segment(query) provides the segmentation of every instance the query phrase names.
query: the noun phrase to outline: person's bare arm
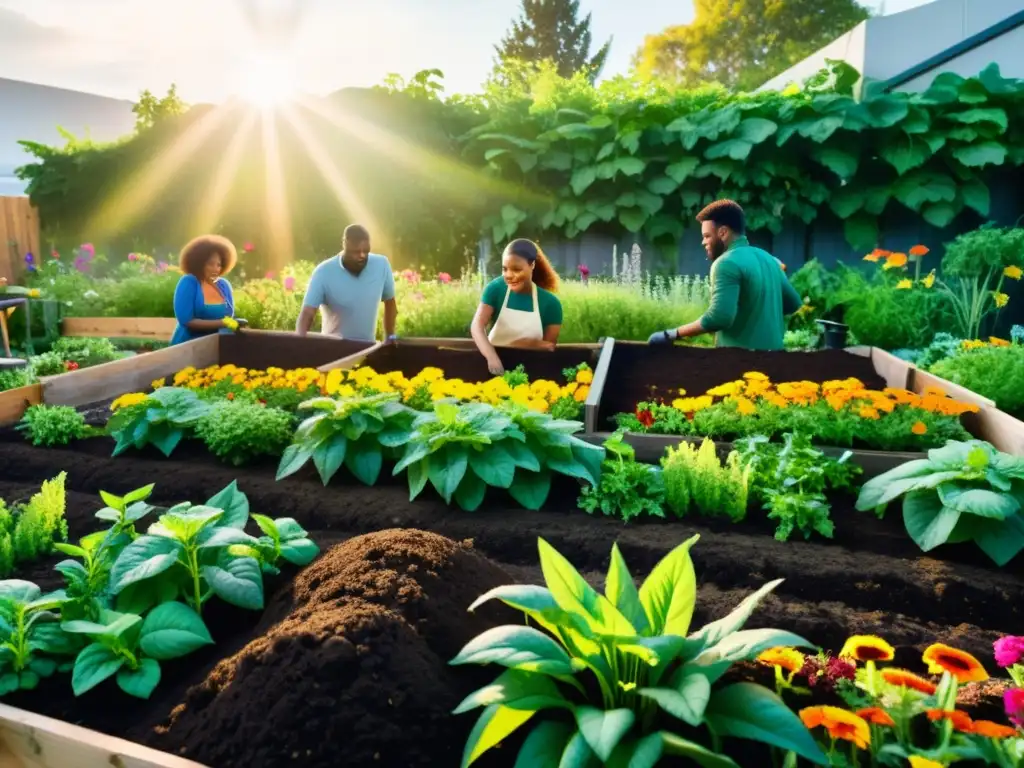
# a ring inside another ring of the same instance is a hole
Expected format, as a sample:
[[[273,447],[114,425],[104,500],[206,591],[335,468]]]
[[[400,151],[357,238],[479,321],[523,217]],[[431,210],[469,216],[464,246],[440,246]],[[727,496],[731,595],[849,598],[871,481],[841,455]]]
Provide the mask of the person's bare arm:
[[[487,336],[487,326],[493,317],[494,311],[490,305],[482,303],[478,306],[471,325],[471,335],[478,349],[487,362],[489,371],[496,376],[504,372],[503,365],[494,347]]]
[[[198,331],[215,330],[226,327],[222,320],[210,320],[197,319],[186,322],[185,326],[190,330]]]
[[[398,312],[396,299],[392,298],[384,300],[384,316],[383,320],[385,339],[389,338],[396,335],[397,316]]]
[[[304,336],[308,333],[317,312],[317,308],[313,307],[303,306],[297,319],[296,326],[296,333],[300,336]]]

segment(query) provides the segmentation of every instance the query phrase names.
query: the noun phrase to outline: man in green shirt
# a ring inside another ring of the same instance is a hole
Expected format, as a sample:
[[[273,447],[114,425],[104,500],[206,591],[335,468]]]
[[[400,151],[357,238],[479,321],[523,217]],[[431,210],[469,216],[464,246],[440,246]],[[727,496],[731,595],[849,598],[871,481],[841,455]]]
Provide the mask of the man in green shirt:
[[[780,261],[765,251],[750,245],[745,235],[745,216],[741,206],[730,200],[719,200],[706,207],[696,218],[701,224],[703,245],[711,262],[711,300],[709,309],[701,318],[684,326],[654,333],[649,339],[649,344],[672,344],[675,340],[716,332],[716,347],[737,347],[754,350],[782,350],[785,330],[785,316],[796,312],[801,306],[801,298],[789,282]]]

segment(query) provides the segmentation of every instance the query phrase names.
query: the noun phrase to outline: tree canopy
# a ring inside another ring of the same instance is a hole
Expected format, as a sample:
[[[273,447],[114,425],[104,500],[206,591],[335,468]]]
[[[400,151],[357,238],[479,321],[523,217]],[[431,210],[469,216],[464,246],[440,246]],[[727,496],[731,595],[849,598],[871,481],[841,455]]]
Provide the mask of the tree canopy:
[[[648,36],[634,58],[634,65],[639,76],[646,79],[657,79],[685,86],[715,83],[739,90],[753,90],[820,49],[869,17],[869,12],[855,0],[695,0],[695,17],[692,23],[670,27],[658,34]]]

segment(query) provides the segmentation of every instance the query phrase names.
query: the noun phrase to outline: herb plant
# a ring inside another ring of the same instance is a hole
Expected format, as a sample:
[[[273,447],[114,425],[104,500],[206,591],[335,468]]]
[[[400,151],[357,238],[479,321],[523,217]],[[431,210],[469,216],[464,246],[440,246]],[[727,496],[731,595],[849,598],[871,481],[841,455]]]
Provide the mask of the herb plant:
[[[786,433],[782,443],[775,443],[762,436],[741,440],[736,443],[740,461],[750,474],[751,495],[762,504],[770,519],[777,519],[776,540],[787,541],[795,528],[807,539],[815,532],[830,539],[835,532],[825,491],[854,490],[855,479],[863,470],[848,460],[853,453],[846,451],[837,459],[831,458],[813,446],[805,435]]]
[[[154,507],[146,503],[154,488],[154,483],[132,491],[122,497],[100,490],[101,498],[107,506],[96,512],[96,518],[112,524],[111,532],[115,534],[125,534],[132,539],[136,538],[138,534],[135,528],[135,523],[152,511]]]
[[[107,424],[107,429],[116,442],[113,455],[118,456],[129,448],[141,449],[149,444],[155,445],[165,456],[170,456],[179,443],[212,408],[211,404],[201,399],[191,390],[173,387],[162,387],[149,394],[146,400],[138,404],[124,407],[114,412]]]
[[[992,346],[960,351],[952,356],[935,363],[930,370],[935,375],[966,388],[995,402],[998,408],[1019,418],[1024,417],[1024,365],[1024,344],[1017,343],[1010,346]]]
[[[279,457],[291,440],[294,426],[292,415],[282,409],[270,407],[257,402],[223,400],[215,403],[210,411],[196,423],[196,436],[203,441],[208,450],[219,459],[234,466],[249,464],[259,457]]]
[[[280,518],[276,519],[253,513],[252,517],[264,535],[259,537],[254,545],[234,545],[229,548],[229,553],[236,554],[249,555],[257,559],[263,572],[273,574],[279,573],[278,563],[282,560],[297,566],[305,566],[314,560],[319,553],[319,548],[308,536],[307,531],[292,518]]]
[[[17,504],[10,508],[0,499],[0,578],[8,576],[17,565],[33,561],[53,551],[54,542],[67,540],[67,523],[64,517],[66,500],[64,485],[67,472],[62,472],[56,477],[43,483],[39,492],[33,495],[26,504]]]
[[[685,441],[676,448],[669,447],[667,454],[661,461],[666,501],[669,508],[678,516],[683,517],[692,509],[705,516],[724,516],[735,522],[742,520],[747,513],[749,469],[744,468],[737,452],[731,450],[724,465],[719,460],[714,441],[705,438],[698,449]]]
[[[543,539],[537,541],[546,586],[516,585],[498,587],[480,597],[469,610],[495,598],[521,611],[538,626],[510,625],[490,629],[469,642],[450,664],[497,664],[507,668],[493,683],[471,694],[455,709],[456,714],[484,708],[466,743],[461,764],[466,768],[537,714],[565,712],[569,720],[541,720],[530,734],[519,752],[517,765],[573,765],[654,766],[663,755],[678,755],[715,768],[735,768],[736,763],[720,752],[723,737],[750,738],[794,753],[820,765],[827,760],[797,716],[772,691],[752,683],[737,683],[711,690],[734,663],[753,659],[766,649],[781,646],[809,646],[801,637],[776,629],[741,629],[760,601],[782,581],[771,582],[747,598],[730,614],[691,634],[690,624],[696,601],[696,578],[689,550],[699,537],[695,536],[668,553],[638,590],[617,546],[613,546],[603,596],[590,587],[571,564]],[[707,728],[711,747],[693,740],[700,727]]]
[[[80,369],[106,363],[119,358],[121,354],[108,338],[94,338],[60,337],[50,350],[60,356],[62,360],[76,363]]]
[[[625,522],[643,514],[664,517],[665,489],[661,470],[657,467],[635,461],[635,450],[623,440],[622,432],[617,432],[605,442],[604,447],[610,457],[604,463],[597,485],[584,487],[577,504],[580,508],[592,514],[599,511],[605,515],[622,517]]]
[[[24,432],[28,440],[35,446],[54,447],[67,445],[74,440],[80,439],[90,434],[90,429],[86,424],[84,415],[71,406],[41,404],[30,406],[26,411],[17,429]]]
[[[60,595],[44,595],[38,586],[28,581],[12,579],[0,582],[0,696],[21,689],[34,689],[40,679],[51,675],[59,668],[61,657],[73,655],[77,649],[72,639],[67,637],[60,629],[57,611],[62,600]]]
[[[946,446],[929,451],[925,459],[913,460],[868,481],[861,490],[857,503],[858,510],[874,510],[881,517],[891,502],[903,497],[903,518],[907,532],[923,551],[928,552],[945,543],[973,542],[999,566],[1007,565],[1024,547],[1024,459],[997,451],[991,444],[979,440],[949,442]]]
[[[76,696],[80,696],[114,675],[119,686],[125,693],[147,700],[161,679],[160,662],[184,656],[214,642],[200,616],[188,606],[178,602],[168,602],[155,607],[144,619],[137,615],[104,610],[97,621],[77,620],[63,622],[61,628],[67,633],[86,636],[93,641],[76,656],[72,674],[72,687]]]
[[[54,567],[65,578],[64,601],[61,606],[61,619],[81,619],[98,620],[101,611],[110,603],[109,583],[110,571],[120,548],[130,540],[126,533],[118,533],[113,530],[102,530],[81,538],[78,545],[55,543],[55,549],[75,559],[64,559]]]
[[[401,403],[398,392],[344,398],[318,397],[306,401],[298,407],[315,412],[299,425],[292,442],[284,451],[277,473],[278,480],[295,473],[311,459],[325,486],[343,465],[363,484],[372,485],[377,482],[382,467],[385,449],[397,449],[409,440],[415,412]]]

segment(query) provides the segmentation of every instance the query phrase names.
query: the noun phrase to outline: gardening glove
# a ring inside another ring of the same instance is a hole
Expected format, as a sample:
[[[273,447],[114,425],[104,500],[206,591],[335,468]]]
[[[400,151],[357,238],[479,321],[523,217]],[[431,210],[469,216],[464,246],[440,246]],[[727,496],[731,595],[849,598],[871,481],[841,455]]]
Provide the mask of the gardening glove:
[[[398,337],[397,334],[392,334],[387,336],[384,342],[384,345],[396,345],[398,341]]]
[[[648,340],[648,345],[670,345],[677,339],[678,333],[678,329],[674,328],[666,330],[659,331],[651,335]]]

